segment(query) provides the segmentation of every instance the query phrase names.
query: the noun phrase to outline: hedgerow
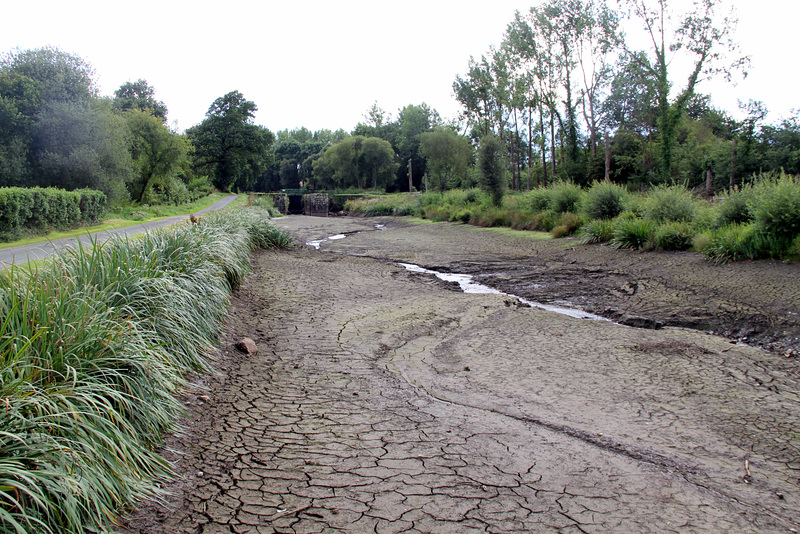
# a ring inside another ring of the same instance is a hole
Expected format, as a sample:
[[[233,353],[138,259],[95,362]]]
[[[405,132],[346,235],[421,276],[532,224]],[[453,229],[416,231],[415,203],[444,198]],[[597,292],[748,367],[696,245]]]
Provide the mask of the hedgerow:
[[[106,196],[103,192],[86,189],[69,191],[53,188],[0,188],[0,240],[9,240],[19,237],[27,230],[65,229],[80,225],[99,221],[106,208]]]

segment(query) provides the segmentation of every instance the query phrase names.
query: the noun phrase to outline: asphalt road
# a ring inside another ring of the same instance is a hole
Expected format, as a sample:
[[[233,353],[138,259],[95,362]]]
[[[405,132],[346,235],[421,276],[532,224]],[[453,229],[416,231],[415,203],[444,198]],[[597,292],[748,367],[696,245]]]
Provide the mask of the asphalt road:
[[[115,236],[131,236],[178,223],[189,219],[189,215],[179,215],[156,221],[148,222],[136,225],[79,236],[21,246],[0,249],[0,264],[9,265],[16,263],[24,263],[43,259],[54,254],[57,250],[67,247],[76,247],[79,242],[84,246],[92,246],[96,243],[102,243]],[[238,195],[232,194],[223,198],[212,205],[194,213],[201,214],[211,211],[220,209],[232,203]]]

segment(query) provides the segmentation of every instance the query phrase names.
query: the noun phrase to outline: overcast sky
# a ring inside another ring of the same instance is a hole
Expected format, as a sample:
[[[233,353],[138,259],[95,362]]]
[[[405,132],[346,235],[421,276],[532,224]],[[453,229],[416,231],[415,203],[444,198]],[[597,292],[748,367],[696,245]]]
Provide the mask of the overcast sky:
[[[223,1],[143,0],[127,2],[77,0],[7,1],[3,7],[0,53],[51,45],[84,58],[94,66],[102,95],[111,95],[124,82],[145,78],[168,108],[170,120],[182,130],[202,121],[211,102],[234,89],[259,106],[256,121],[274,131],[301,127],[352,130],[374,102],[394,116],[403,105],[426,103],[448,119],[460,111],[451,91],[455,75],[466,73],[469,57],[487,53],[491,44],[498,44],[516,9],[524,12],[540,0],[279,0]],[[800,2],[781,0],[732,0],[740,20],[736,39],[753,60],[749,77],[736,87],[720,84],[700,86],[699,91],[711,93],[714,105],[735,112],[737,100],[764,100],[775,121],[800,107],[795,54]],[[676,8],[690,0],[671,0]]]

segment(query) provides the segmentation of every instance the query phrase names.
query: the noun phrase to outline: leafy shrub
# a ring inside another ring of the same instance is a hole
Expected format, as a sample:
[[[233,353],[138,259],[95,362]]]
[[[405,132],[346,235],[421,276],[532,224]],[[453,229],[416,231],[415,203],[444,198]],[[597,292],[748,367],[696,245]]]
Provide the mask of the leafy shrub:
[[[689,224],[684,222],[670,222],[657,227],[653,235],[653,243],[655,249],[662,250],[689,250],[693,245],[694,232]]]
[[[626,201],[628,195],[624,188],[616,184],[609,182],[595,182],[592,186],[586,193],[583,204],[583,209],[587,216],[593,219],[612,219],[624,210]]]
[[[800,178],[782,174],[778,179],[765,179],[754,187],[753,204],[754,219],[760,230],[766,234],[786,241],[786,248],[794,237],[800,234]]]
[[[731,224],[738,224],[747,223],[753,220],[753,216],[749,206],[751,199],[752,189],[748,187],[743,188],[739,188],[727,194],[720,195],[719,200],[719,213],[717,223],[719,227]]]
[[[550,209],[556,213],[562,213],[569,212],[573,213],[577,212],[580,206],[583,193],[581,188],[576,184],[569,182],[557,182],[551,186],[550,201]]]
[[[471,210],[465,208],[460,210],[453,212],[450,217],[450,221],[456,222],[469,223],[471,219],[472,215]]]
[[[595,219],[590,221],[581,227],[580,232],[581,243],[585,244],[602,243],[611,241],[614,236],[615,223],[613,221],[602,219]]]
[[[622,218],[616,220],[614,227],[614,236],[610,243],[614,248],[625,249],[641,249],[649,247],[656,227],[656,223],[650,219],[630,218]]]
[[[755,223],[747,224],[730,224],[713,230],[710,235],[710,241],[701,251],[707,258],[717,263],[723,263],[745,259],[755,259],[762,256],[763,252],[761,248],[763,244],[757,237],[757,229]]]
[[[695,212],[696,202],[692,194],[685,186],[679,185],[671,186],[657,186],[650,193],[644,205],[644,212],[646,217],[657,222],[674,221],[672,222],[684,221],[688,222],[692,221]]]
[[[27,230],[65,229],[76,226],[82,222],[95,221],[101,217],[106,208],[106,196],[103,192],[90,190],[68,191],[52,188],[0,188],[0,237],[7,240],[19,237]]]
[[[539,188],[526,192],[520,199],[521,207],[533,213],[537,213],[545,211],[549,208],[550,204],[551,190],[543,188]]]

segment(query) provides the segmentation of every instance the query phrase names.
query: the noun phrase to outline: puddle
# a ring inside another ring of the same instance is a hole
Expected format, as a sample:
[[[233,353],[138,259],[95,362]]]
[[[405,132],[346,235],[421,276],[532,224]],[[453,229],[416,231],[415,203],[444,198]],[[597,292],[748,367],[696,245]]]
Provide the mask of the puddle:
[[[321,244],[327,241],[332,240],[336,240],[343,239],[347,236],[344,234],[339,234],[331,236],[319,240],[307,241],[305,245],[312,246],[319,251]]]
[[[315,240],[306,242],[306,245],[311,246],[318,250],[320,249],[322,243],[327,241],[338,240],[346,238],[346,234],[339,234],[331,236],[319,240]],[[386,225],[382,224],[375,224],[374,226],[376,230],[387,230]],[[358,232],[350,232],[353,233],[360,233]]]
[[[606,318],[577,309],[540,303],[533,301],[514,295],[506,293],[474,281],[472,275],[451,273],[443,273],[436,271],[427,269],[413,264],[398,263],[408,271],[434,275],[438,278],[445,281],[458,283],[462,291],[466,293],[487,294],[496,294],[508,296],[516,299],[520,302],[530,306],[580,319],[584,319],[609,322],[614,322]]]

